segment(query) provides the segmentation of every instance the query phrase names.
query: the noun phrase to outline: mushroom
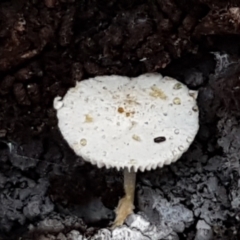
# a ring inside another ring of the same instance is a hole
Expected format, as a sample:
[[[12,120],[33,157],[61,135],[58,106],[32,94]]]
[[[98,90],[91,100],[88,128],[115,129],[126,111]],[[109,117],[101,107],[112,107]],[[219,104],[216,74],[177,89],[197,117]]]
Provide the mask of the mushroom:
[[[134,206],[134,201],[136,174],[138,170],[142,171],[154,169],[169,164],[178,160],[189,147],[196,135],[199,128],[198,118],[197,95],[197,91],[190,90],[183,84],[175,79],[168,77],[164,77],[156,72],[151,74],[145,74],[135,78],[131,78],[113,75],[111,76],[100,76],[77,82],[75,87],[71,88],[62,99],[59,97],[54,98],[54,106],[57,112],[58,126],[62,135],[74,152],[85,160],[96,165],[100,168],[105,166],[107,169],[114,167],[118,170],[124,170],[124,185],[125,195],[119,202],[116,212],[116,218],[113,224],[114,227],[122,225],[127,217],[133,212]]]

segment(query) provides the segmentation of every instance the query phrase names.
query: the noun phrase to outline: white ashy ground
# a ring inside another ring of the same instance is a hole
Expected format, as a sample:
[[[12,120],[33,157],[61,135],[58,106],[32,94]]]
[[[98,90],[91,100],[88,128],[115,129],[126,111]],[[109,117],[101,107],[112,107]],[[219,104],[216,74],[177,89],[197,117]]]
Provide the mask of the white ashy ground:
[[[113,230],[107,229],[102,229],[97,232],[94,236],[88,238],[83,236],[79,231],[73,230],[66,234],[64,234],[61,232],[57,234],[53,234],[41,235],[38,240],[137,240],[177,240],[179,239],[176,233],[172,231],[172,229],[167,226],[156,226],[147,221],[144,217],[138,214],[132,214],[127,220],[126,224]],[[203,220],[199,220],[197,226],[197,232],[195,240],[202,240],[211,239],[212,236],[211,231],[211,227]]]
[[[94,235],[90,237],[83,236],[80,232],[73,229],[80,229],[84,227],[81,219],[72,216],[70,217],[55,215],[50,216],[42,221],[36,226],[30,228],[33,232],[37,230],[46,234],[40,236],[38,240],[179,240],[177,233],[181,233],[194,222],[194,217],[193,212],[185,207],[184,205],[179,202],[168,201],[162,194],[161,190],[153,190],[148,187],[143,187],[142,192],[143,190],[142,198],[148,197],[149,203],[152,211],[155,211],[157,216],[154,221],[147,218],[145,214],[139,213],[130,215],[123,226],[114,229],[106,228],[101,229]],[[204,220],[199,220],[196,226],[197,234],[196,232],[195,240],[208,240],[212,239],[212,231],[211,226],[207,224]],[[92,232],[85,229],[84,232]],[[65,230],[70,228],[73,230]]]

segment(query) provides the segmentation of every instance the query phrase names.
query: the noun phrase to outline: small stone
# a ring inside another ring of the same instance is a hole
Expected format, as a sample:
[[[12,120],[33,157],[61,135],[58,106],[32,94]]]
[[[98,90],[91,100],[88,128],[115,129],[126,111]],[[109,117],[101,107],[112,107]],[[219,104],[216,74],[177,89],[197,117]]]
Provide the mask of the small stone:
[[[58,110],[63,107],[63,102],[61,101],[61,97],[56,97],[54,100],[54,107],[57,111]]]
[[[188,94],[196,100],[198,95],[197,91],[193,91],[191,90],[188,92],[190,93]]]
[[[81,138],[80,143],[82,146],[86,146],[87,144],[87,140],[86,139],[82,139]]]
[[[177,148],[181,151],[183,151],[184,147],[181,145]]]
[[[173,156],[177,155],[177,151],[175,150],[172,151]]]
[[[177,97],[173,99],[173,103],[176,105],[180,105],[181,103],[181,102],[180,98]]]
[[[154,86],[151,87],[152,92],[150,92],[150,96],[157,98],[159,98],[165,100],[167,97],[163,91],[154,85]]]
[[[173,89],[177,90],[182,88],[182,84],[180,83],[176,83],[173,88]]]
[[[196,106],[195,106],[191,109],[195,112],[197,112],[198,111],[198,107]]]
[[[135,134],[131,137],[136,141],[141,141],[141,138],[137,135]]]
[[[86,114],[85,117],[85,121],[86,123],[90,123],[93,122],[93,118],[88,114]]]
[[[179,129],[175,129],[174,132],[175,134],[179,134]]]

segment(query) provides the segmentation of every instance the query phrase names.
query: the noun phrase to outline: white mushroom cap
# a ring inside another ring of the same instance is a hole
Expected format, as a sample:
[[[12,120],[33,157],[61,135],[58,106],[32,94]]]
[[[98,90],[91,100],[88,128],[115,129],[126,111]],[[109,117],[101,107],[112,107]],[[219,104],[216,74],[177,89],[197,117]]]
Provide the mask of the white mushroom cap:
[[[77,155],[82,156],[85,160],[97,165],[99,168],[105,166],[106,168],[115,167],[118,169],[127,168],[135,171],[139,170],[143,171],[157,168],[175,161],[187,150],[194,139],[199,127],[198,118],[198,110],[196,100],[198,92],[189,90],[186,86],[174,79],[169,77],[163,77],[159,74],[145,74],[135,78],[131,78],[119,76],[101,76],[78,82],[75,87],[70,89],[66,94],[62,100],[58,96],[54,101],[54,106],[57,111],[58,123],[59,128],[64,138]]]

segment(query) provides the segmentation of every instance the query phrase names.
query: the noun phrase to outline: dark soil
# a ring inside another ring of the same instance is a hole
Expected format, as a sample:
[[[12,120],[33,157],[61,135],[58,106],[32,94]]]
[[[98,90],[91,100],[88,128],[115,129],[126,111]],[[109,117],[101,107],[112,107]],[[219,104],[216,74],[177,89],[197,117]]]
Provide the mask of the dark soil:
[[[121,173],[114,170],[98,169],[75,155],[63,140],[57,128],[57,122],[52,100],[58,95],[63,96],[76,82],[93,76],[114,74],[132,76],[157,71],[165,75],[176,77],[191,88],[199,90],[200,124],[200,131],[191,149],[177,163],[160,170],[139,174],[136,211],[142,211],[153,219],[152,209],[147,209],[143,202],[147,195],[141,196],[144,187],[161,190],[169,201],[179,201],[194,213],[194,221],[178,235],[182,239],[195,239],[197,220],[204,219],[211,227],[215,239],[240,239],[240,233],[240,184],[240,168],[239,164],[240,142],[240,81],[239,57],[240,53],[240,1],[214,0],[138,0],[111,0],[6,0],[0,2],[0,232],[3,239],[14,239],[28,235],[28,224],[34,224],[54,213],[60,213],[64,215],[76,215],[84,221],[79,229],[81,233],[90,235],[100,227],[106,227],[110,221],[114,219],[114,210],[119,199],[123,194]],[[96,209],[91,204],[92,200],[101,206]],[[216,57],[211,52],[218,52],[220,56]]]

